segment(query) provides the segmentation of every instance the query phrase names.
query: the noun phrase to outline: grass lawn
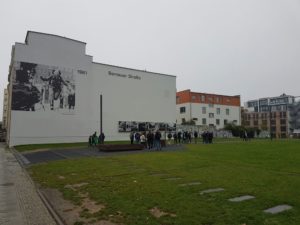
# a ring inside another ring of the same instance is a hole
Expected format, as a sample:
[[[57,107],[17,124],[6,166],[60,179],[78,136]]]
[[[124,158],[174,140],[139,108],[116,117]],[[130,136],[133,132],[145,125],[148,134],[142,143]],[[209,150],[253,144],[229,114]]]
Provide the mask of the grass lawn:
[[[300,142],[296,140],[286,141],[277,141],[261,140],[263,141],[223,143],[208,145],[189,145],[185,150],[173,152],[159,152],[98,158],[86,158],[71,160],[59,161],[32,166],[29,170],[34,180],[44,187],[56,188],[62,192],[65,198],[70,200],[79,205],[82,204],[83,197],[82,193],[88,193],[89,198],[106,207],[97,213],[91,213],[84,209],[80,216],[92,218],[96,220],[104,219],[128,225],[160,224],[197,225],[263,225],[300,225]],[[291,210],[277,214],[265,214],[263,210],[281,204],[287,204],[293,206]],[[242,195],[254,195],[255,199],[242,202],[229,202],[228,199]],[[225,188],[223,192],[200,195],[200,191],[210,188]],[[167,214],[158,218],[152,215],[149,210],[156,207]],[[68,184],[79,184],[88,183],[75,189],[64,187]],[[179,186],[190,182],[201,182],[201,185]],[[182,178],[168,180],[164,178]]]

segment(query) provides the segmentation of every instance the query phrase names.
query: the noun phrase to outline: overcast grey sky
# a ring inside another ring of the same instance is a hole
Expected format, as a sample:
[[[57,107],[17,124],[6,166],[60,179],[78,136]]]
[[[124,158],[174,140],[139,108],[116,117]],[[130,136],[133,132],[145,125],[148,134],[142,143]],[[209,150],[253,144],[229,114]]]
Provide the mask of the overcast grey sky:
[[[27,30],[31,30],[64,36],[82,41],[87,43],[87,54],[92,55],[95,61],[104,63],[169,74],[177,75],[177,90],[190,89],[194,91],[230,95],[241,95],[243,101],[261,97],[276,96],[284,93],[292,95],[300,95],[300,0],[148,0],[88,0],[84,1],[74,0],[0,0],[0,25],[1,29],[0,56],[1,93],[0,102],[0,115],[2,115],[2,108],[3,90],[7,83],[8,68],[10,62],[11,46],[16,42],[24,42]]]

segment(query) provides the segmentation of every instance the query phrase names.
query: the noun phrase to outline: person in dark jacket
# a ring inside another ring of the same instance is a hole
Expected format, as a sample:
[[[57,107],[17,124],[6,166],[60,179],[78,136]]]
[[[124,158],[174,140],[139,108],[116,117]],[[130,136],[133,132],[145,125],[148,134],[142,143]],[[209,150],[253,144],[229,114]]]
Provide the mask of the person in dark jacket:
[[[129,136],[131,144],[133,144],[134,138],[134,133],[132,131]]]
[[[173,134],[174,144],[176,144],[177,146],[178,142],[178,136],[176,132]]]
[[[146,137],[147,139],[147,141],[148,149],[152,149],[153,148],[153,144],[154,138],[153,134],[150,130]]]
[[[161,150],[161,134],[159,130],[157,130],[154,137],[155,141],[156,150]]]
[[[101,134],[99,136],[99,144],[104,144],[105,136],[103,132],[101,132]]]
[[[198,134],[198,132],[196,131],[194,131],[194,138],[195,144],[197,144]]]
[[[183,132],[179,131],[177,137],[178,135],[178,139],[179,143],[181,143],[182,135],[182,133]]]

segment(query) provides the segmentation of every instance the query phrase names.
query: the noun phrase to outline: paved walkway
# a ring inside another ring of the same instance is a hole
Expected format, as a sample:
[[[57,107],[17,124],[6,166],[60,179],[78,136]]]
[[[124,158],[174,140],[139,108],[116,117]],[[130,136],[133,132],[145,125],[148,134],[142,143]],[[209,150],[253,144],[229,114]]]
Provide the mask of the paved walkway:
[[[20,154],[21,158],[20,159],[24,165],[28,165],[32,164],[52,161],[65,159],[85,157],[104,157],[118,155],[138,154],[147,153],[153,153],[158,151],[154,149],[148,150],[149,149],[130,151],[120,151],[106,152],[98,151],[98,149],[94,147],[86,148],[82,147],[80,148],[57,149],[52,149],[40,150],[29,152],[24,152]],[[180,151],[186,148],[182,145],[174,145],[163,148],[160,152],[165,152]]]
[[[4,144],[0,143],[0,225],[54,225],[56,224],[50,215],[40,198],[33,184],[26,173],[25,173],[12,153],[8,150],[6,150]]]

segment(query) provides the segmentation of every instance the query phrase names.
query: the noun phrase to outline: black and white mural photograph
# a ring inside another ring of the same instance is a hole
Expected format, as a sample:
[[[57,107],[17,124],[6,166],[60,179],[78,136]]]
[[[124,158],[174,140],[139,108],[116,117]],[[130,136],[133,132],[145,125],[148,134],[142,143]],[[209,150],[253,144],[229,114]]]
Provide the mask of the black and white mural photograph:
[[[25,62],[16,62],[14,68],[12,92],[12,110],[25,111],[51,111],[66,114],[74,114],[75,104],[75,79],[72,69],[59,68],[57,67]]]
[[[125,121],[119,121],[119,130],[118,128],[119,132],[130,132],[131,130],[131,122]]]
[[[138,131],[139,132],[150,131],[154,131],[158,130],[163,131],[176,131],[176,123],[163,123],[149,122],[145,122],[127,121],[119,121],[118,124],[118,131],[121,132],[134,132]]]

